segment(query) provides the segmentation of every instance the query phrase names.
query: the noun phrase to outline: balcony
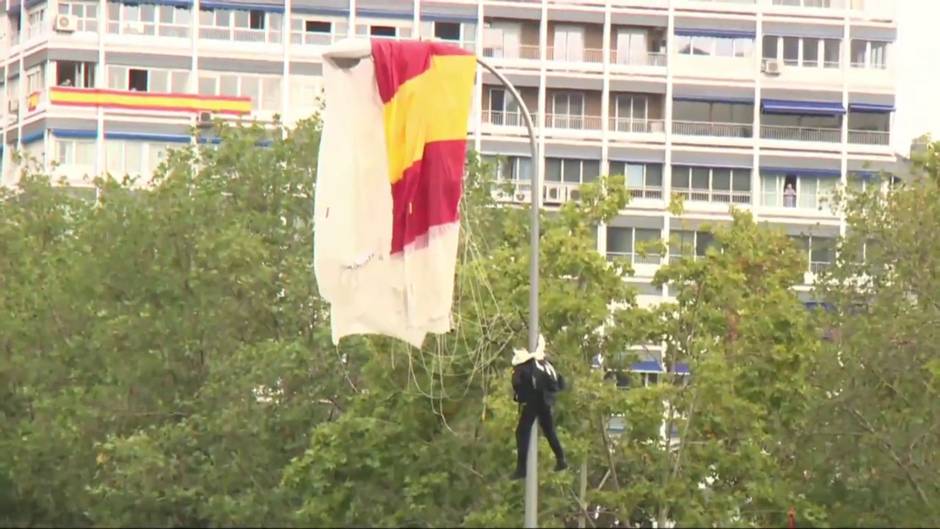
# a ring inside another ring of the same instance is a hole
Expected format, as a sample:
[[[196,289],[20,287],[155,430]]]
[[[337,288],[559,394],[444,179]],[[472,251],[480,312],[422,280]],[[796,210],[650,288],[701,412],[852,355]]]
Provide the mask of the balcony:
[[[347,36],[335,33],[305,32],[298,32],[296,31],[291,34],[291,43],[295,45],[310,45],[314,46],[323,45],[329,45],[346,37]]]
[[[548,55],[551,60],[556,62],[583,63],[603,63],[603,50],[594,48],[572,49],[548,47]]]
[[[655,200],[662,199],[663,195],[663,191],[661,186],[646,186],[642,187],[629,187],[628,191],[633,199],[650,199]]]
[[[610,50],[610,63],[616,65],[646,66],[659,67],[665,67],[667,63],[667,55],[664,53],[653,52],[637,53],[618,53],[617,50]]]
[[[880,145],[885,146],[890,145],[890,132],[884,131],[866,131],[850,130],[848,134],[848,140],[850,144],[873,145]]]
[[[723,190],[690,188],[692,189],[677,189],[673,192],[688,201],[719,203],[720,204],[751,204],[751,191],[735,191]]]
[[[841,129],[833,128],[818,128],[791,126],[761,125],[761,138],[773,140],[822,142],[829,143],[841,143]]]
[[[482,110],[482,122],[489,125],[509,127],[526,127],[525,120],[521,112],[512,112],[489,110]],[[537,113],[532,113],[533,126],[537,126]]]
[[[611,117],[609,120],[609,129],[611,132],[632,133],[663,133],[665,130],[664,120],[655,119],[641,120],[637,119]]]
[[[720,123],[687,121],[673,121],[672,133],[677,135],[694,136],[704,136],[734,138],[749,138],[753,137],[753,128],[751,124],[729,123]]]
[[[575,130],[600,130],[602,121],[600,116],[575,115],[565,114],[545,114],[545,127],[549,128]]]
[[[811,261],[810,264],[810,273],[814,275],[818,275],[823,272],[827,271],[832,265],[832,263],[828,261]]]
[[[525,60],[540,60],[540,47],[537,45],[520,45],[515,47],[507,47],[503,48],[487,47],[483,48],[483,56],[488,58],[501,59],[516,60],[520,59]]]
[[[841,10],[846,9],[846,0],[772,0],[772,5],[776,7],[812,8],[822,9]]]

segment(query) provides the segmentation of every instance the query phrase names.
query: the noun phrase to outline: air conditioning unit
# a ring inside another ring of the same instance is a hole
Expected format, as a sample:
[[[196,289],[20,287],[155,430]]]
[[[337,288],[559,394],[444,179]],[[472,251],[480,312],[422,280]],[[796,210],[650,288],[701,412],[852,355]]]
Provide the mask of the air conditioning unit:
[[[532,198],[531,193],[531,189],[517,189],[514,194],[514,198],[517,203],[527,204],[530,203]]]
[[[213,117],[211,112],[205,111],[200,111],[197,118],[197,126],[201,128],[207,128],[212,126],[212,121]]]
[[[779,60],[773,59],[765,59],[762,64],[762,71],[767,74],[772,75],[779,75],[781,71],[781,65]]]
[[[58,15],[55,19],[54,27],[55,31],[69,33],[76,31],[78,23],[78,17],[71,15]]]
[[[555,205],[562,204],[565,200],[564,191],[565,193],[565,186],[557,184],[545,184],[544,187],[543,200],[546,205],[555,204]]]

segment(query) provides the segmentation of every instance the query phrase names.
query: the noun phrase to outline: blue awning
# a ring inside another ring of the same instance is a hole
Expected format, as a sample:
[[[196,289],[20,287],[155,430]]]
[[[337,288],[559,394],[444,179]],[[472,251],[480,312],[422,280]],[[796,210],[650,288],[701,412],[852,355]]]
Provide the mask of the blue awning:
[[[22,136],[20,140],[21,145],[25,145],[44,139],[45,130],[40,130],[33,133]]]
[[[894,112],[896,109],[894,105],[890,105],[866,103],[850,103],[848,108],[852,111],[874,113],[887,113]]]
[[[763,112],[767,113],[776,114],[820,115],[825,116],[836,116],[845,114],[845,107],[839,102],[790,101],[787,100],[763,99],[761,104]]]
[[[675,373],[682,375],[690,375],[690,369],[688,363],[684,363],[678,362],[675,367]]]
[[[388,19],[413,19],[414,15],[411,10],[377,9],[365,9],[357,8],[356,12],[357,16],[369,18]]]
[[[703,29],[695,28],[677,28],[675,31],[675,35],[680,36],[697,36],[723,38],[748,38],[752,39],[756,38],[756,33],[752,32],[735,30]]]
[[[764,173],[789,175],[827,177],[841,178],[841,170],[829,169],[799,168],[773,167],[761,167],[761,172]]]

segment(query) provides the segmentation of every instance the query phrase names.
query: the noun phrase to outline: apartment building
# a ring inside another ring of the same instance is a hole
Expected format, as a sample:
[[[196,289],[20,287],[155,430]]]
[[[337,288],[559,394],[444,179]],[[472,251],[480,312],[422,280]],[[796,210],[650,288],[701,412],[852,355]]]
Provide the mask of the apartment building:
[[[839,186],[870,186],[877,172],[894,169],[896,159],[890,145],[895,96],[893,49],[897,34],[893,0],[19,0],[0,0],[0,111],[3,183],[10,184],[17,175],[11,152],[21,148],[76,187],[87,186],[88,174],[147,174],[172,146],[191,141],[188,128],[210,118],[271,120],[278,113],[288,124],[315,111],[323,46],[350,36],[398,39],[440,39],[458,44],[489,60],[515,84],[536,120],[545,186],[539,191],[547,208],[577,199],[579,186],[604,174],[625,173],[633,200],[617,219],[598,230],[598,251],[630,259],[637,272],[634,282],[645,304],[670,296],[669,288],[655,289],[650,281],[657,267],[674,259],[701,256],[712,240],[701,226],[729,222],[729,204],[750,209],[759,220],[781,227],[805,249],[809,264],[801,290],[805,296],[816,273],[833,263],[835,238],[846,229],[843,220],[827,206],[830,193]],[[515,190],[504,201],[529,201],[533,167],[519,106],[491,74],[480,71],[471,128],[472,143],[479,152],[500,158],[499,177],[515,182]],[[649,256],[636,250],[645,240],[669,240],[667,256]],[[679,219],[665,209],[673,193],[685,198],[686,213]]]

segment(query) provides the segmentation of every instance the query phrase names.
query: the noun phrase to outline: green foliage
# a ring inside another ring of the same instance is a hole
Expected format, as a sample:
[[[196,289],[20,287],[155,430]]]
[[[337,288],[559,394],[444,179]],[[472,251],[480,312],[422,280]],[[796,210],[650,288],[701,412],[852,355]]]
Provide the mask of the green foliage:
[[[222,126],[220,145],[185,146],[173,152],[147,187],[126,179],[99,179],[93,201],[53,185],[45,176],[27,170],[17,193],[3,190],[0,221],[0,526],[519,526],[524,488],[508,478],[514,462],[516,406],[511,400],[509,359],[514,347],[525,347],[529,290],[529,209],[495,204],[493,169],[470,153],[463,201],[453,332],[429,338],[421,350],[376,336],[330,341],[328,307],[318,295],[312,271],[312,206],[320,124],[314,119],[290,130]],[[827,293],[842,308],[864,300],[869,312],[838,315],[839,355],[857,360],[847,368],[818,340],[819,332],[792,290],[806,264],[783,235],[766,230],[738,211],[705,257],[664,266],[655,279],[675,294],[675,302],[644,310],[637,306],[629,263],[610,261],[596,250],[595,229],[614,218],[629,200],[622,177],[612,176],[581,188],[581,200],[541,214],[540,321],[551,358],[572,384],[559,398],[555,419],[574,471],[555,473],[542,441],[540,525],[641,523],[673,521],[681,525],[780,526],[792,505],[804,523],[876,524],[935,519],[936,413],[928,406],[940,385],[936,348],[935,251],[922,244],[940,219],[935,180],[886,200],[871,196],[850,209],[855,239],[879,241],[863,265],[842,260]],[[588,365],[599,351],[617,368],[631,364],[630,345],[663,343],[668,374],[657,384],[642,388],[636,375],[625,392]],[[848,406],[856,406],[877,434],[844,438],[819,434],[853,425]],[[905,358],[885,384],[871,368],[889,354]],[[862,265],[874,286],[852,290],[846,274]],[[607,429],[611,415],[624,415],[626,429],[618,436]],[[580,498],[577,468],[586,464],[586,495]],[[669,210],[677,223],[684,210],[677,197]],[[676,373],[679,363],[689,363],[692,378]],[[662,242],[639,249],[662,254]],[[582,515],[597,507],[605,513],[596,519]]]
[[[805,453],[808,467],[813,469],[812,492],[829,504],[834,525],[929,526],[940,524],[940,483],[936,479],[940,450],[937,368],[940,350],[940,246],[933,243],[940,228],[940,145],[932,144],[918,164],[920,177],[887,193],[873,185],[867,192],[846,197],[843,204],[849,225],[847,237],[841,242],[839,260],[820,291],[836,309],[829,322],[837,335],[816,380],[826,395],[816,407],[819,441],[811,443],[813,449]]]

